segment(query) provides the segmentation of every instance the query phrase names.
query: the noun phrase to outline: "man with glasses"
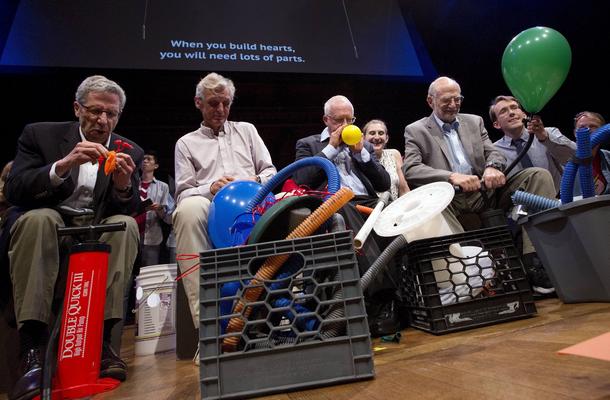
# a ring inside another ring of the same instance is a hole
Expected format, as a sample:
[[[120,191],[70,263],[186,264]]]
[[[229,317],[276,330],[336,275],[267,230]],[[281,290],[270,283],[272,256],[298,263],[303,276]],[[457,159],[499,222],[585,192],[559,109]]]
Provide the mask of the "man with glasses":
[[[410,186],[415,187],[438,181],[448,182],[461,189],[443,214],[449,225],[455,233],[463,232],[463,228],[458,219],[464,214],[480,213],[494,207],[507,211],[512,207],[511,195],[516,189],[554,199],[556,192],[552,177],[548,170],[541,168],[527,168],[507,178],[502,172],[506,165],[506,157],[492,145],[480,116],[459,112],[464,98],[461,94],[461,88],[455,80],[447,77],[439,77],[428,87],[427,102],[432,110],[432,114],[408,125],[405,129],[405,153],[403,170]],[[527,267],[533,267],[538,273],[542,268],[535,256],[535,249],[524,231],[523,234],[523,260]],[[533,286],[539,285],[540,293],[552,293],[554,290],[545,275],[531,282]],[[482,185],[487,192],[484,198],[482,191]],[[491,199],[485,202],[485,197]]]
[[[517,99],[511,96],[500,95],[494,98],[489,108],[489,115],[494,128],[501,130],[504,136],[494,143],[495,147],[502,152],[510,163],[515,160],[531,134],[536,135],[529,150],[511,172],[511,176],[525,168],[538,167],[549,170],[553,178],[556,192],[559,193],[561,178],[565,164],[574,156],[576,149],[576,144],[561,133],[558,128],[545,127],[539,116],[533,116],[531,121],[524,123],[526,116]]]
[[[344,217],[347,227],[357,233],[364,223],[364,219],[354,206],[358,204],[374,208],[378,200],[377,192],[383,192],[390,189],[390,176],[377,158],[372,144],[362,139],[354,145],[348,145],[343,142],[341,134],[344,127],[355,122],[353,106],[347,97],[338,95],[329,99],[324,105],[323,121],[326,126],[324,130],[319,134],[312,135],[298,140],[296,144],[296,160],[314,156],[327,158],[336,165],[341,179],[341,185],[352,190],[355,195],[354,199],[340,210],[340,214]],[[315,190],[325,190],[327,183],[327,177],[323,170],[317,167],[306,167],[296,172],[293,176],[295,182]],[[376,235],[372,234],[364,244],[363,251],[357,255],[361,274],[363,274],[378,257],[380,253]],[[380,304],[374,312],[369,306],[369,316],[380,313],[381,305],[388,303],[392,296],[393,288],[391,281],[378,282],[370,288],[367,293],[375,295],[375,302]],[[371,300],[372,296],[367,296],[367,300]]]
[[[359,204],[370,206],[375,204],[378,198],[376,192],[382,192],[388,190],[390,185],[390,177],[377,159],[372,145],[362,139],[354,145],[348,145],[343,142],[341,134],[344,127],[355,122],[354,111],[352,104],[345,96],[338,95],[329,99],[324,106],[323,122],[327,126],[321,133],[309,136],[298,140],[296,144],[296,160],[313,156],[321,156],[334,162],[338,169],[341,179],[342,186],[350,188],[354,193]],[[297,171],[293,177],[298,184],[306,185],[313,189],[323,190],[327,183],[325,172],[316,167],[309,167]]]
[[[122,381],[126,379],[126,366],[109,344],[112,327],[124,317],[124,297],[138,249],[139,234],[137,224],[131,216],[138,208],[140,201],[137,191],[139,184],[137,169],[142,162],[143,152],[139,145],[113,132],[126,101],[125,92],[118,84],[102,76],[89,76],[78,86],[73,106],[78,122],[46,122],[27,125],[19,139],[16,157],[5,187],[6,198],[22,212],[10,229],[12,236],[9,249],[10,270],[23,364],[21,370],[22,376],[17,382],[9,399],[30,399],[40,394],[42,356],[48,340],[49,326],[52,321],[54,299],[63,296],[60,282],[65,281],[66,269],[60,261],[70,243],[67,238],[57,239],[56,226],[125,222],[127,231],[105,233],[100,236],[101,242],[109,244],[112,248],[109,258],[100,377],[111,377]],[[127,143],[122,151],[116,153],[116,169],[107,175],[98,160],[106,158],[111,150],[115,150],[122,143]],[[76,215],[86,209],[93,209],[93,215]],[[64,211],[69,209],[71,217]]]

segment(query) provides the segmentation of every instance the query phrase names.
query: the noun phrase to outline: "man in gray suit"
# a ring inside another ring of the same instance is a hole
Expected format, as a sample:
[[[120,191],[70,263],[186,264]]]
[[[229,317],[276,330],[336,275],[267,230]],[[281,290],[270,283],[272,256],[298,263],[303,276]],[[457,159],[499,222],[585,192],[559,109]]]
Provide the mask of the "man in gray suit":
[[[463,98],[459,84],[454,80],[447,77],[440,77],[431,83],[426,100],[434,112],[429,116],[421,119],[405,127],[405,157],[403,170],[410,185],[416,187],[438,181],[448,182],[461,189],[461,193],[457,194],[443,215],[454,232],[462,232],[463,228],[458,219],[462,214],[480,213],[491,207],[490,203],[506,211],[512,207],[510,196],[517,189],[551,198],[555,197],[555,187],[549,171],[541,168],[527,168],[507,178],[502,172],[506,165],[506,157],[491,144],[481,116],[459,113]],[[533,245],[523,231],[523,257],[531,283],[537,292],[550,293],[554,290],[537,259]],[[486,202],[481,190],[482,183],[488,191],[487,195],[492,201]]]

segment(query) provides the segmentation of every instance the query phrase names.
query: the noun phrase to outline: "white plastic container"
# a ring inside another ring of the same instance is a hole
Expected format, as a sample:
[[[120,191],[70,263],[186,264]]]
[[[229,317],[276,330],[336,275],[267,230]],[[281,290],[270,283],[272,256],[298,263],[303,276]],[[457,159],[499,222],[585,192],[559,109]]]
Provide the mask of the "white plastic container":
[[[136,289],[137,309],[136,316],[137,326],[135,340],[135,352],[136,356],[148,355],[176,349],[175,312],[176,286],[177,263],[155,265],[141,268],[140,273],[136,278]]]
[[[374,226],[375,231],[379,236],[389,237],[403,235],[408,243],[423,239],[445,236],[457,233],[452,231],[442,214],[443,210],[451,203],[455,194],[454,186],[446,182],[435,182],[414,189],[400,197],[382,211]],[[439,288],[452,288],[453,286],[447,264],[444,260],[434,260],[432,263]],[[451,244],[452,253],[460,258],[464,256],[459,244]]]

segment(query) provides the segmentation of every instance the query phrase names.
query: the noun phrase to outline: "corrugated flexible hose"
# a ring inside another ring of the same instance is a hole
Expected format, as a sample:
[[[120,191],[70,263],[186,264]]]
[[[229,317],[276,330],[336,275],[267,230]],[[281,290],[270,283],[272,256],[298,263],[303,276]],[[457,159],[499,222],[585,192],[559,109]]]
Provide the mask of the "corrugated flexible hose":
[[[236,304],[233,309],[233,313],[243,314],[230,319],[227,328],[227,333],[241,332],[247,319],[254,308],[245,304],[256,301],[260,296],[264,289],[263,285],[264,281],[271,280],[290,255],[285,253],[284,255],[273,256],[268,258],[259,269],[251,281],[249,285],[256,286],[245,290],[241,299],[237,300]],[[312,234],[336,212],[354,197],[354,193],[349,188],[341,188],[292,231],[285,239],[288,240],[309,236]],[[223,339],[222,348],[223,352],[231,352],[236,350],[240,340],[240,336],[230,336]]]

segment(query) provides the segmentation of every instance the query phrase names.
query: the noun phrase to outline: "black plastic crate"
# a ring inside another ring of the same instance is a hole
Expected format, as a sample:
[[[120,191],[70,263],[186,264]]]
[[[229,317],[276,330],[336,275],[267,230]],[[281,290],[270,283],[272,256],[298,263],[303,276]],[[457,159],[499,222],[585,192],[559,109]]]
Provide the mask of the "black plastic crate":
[[[411,326],[435,334],[442,334],[526,317],[536,314],[536,309],[522,263],[509,231],[506,227],[495,227],[424,240],[414,241],[397,254],[396,261],[401,270],[401,293],[409,313],[408,317]],[[456,256],[455,244],[460,244],[464,258]]]
[[[357,262],[355,257],[351,230],[309,237],[201,252],[200,307],[200,378],[202,399],[243,398],[307,388],[337,384],[374,377],[373,356]],[[281,271],[281,278],[257,283],[250,282],[268,256],[291,255]],[[242,313],[233,313],[235,302],[243,299],[244,291],[258,288],[263,292],[259,298],[246,304],[245,309],[252,310],[246,319]],[[226,326],[234,317],[245,322],[242,329],[234,333],[227,333]],[[222,345],[233,338],[239,344],[229,351]]]

